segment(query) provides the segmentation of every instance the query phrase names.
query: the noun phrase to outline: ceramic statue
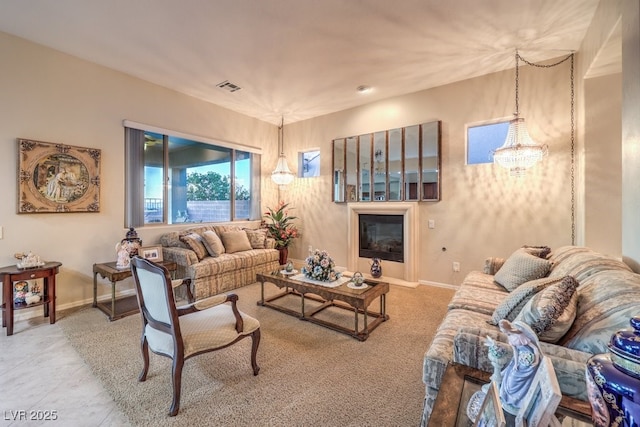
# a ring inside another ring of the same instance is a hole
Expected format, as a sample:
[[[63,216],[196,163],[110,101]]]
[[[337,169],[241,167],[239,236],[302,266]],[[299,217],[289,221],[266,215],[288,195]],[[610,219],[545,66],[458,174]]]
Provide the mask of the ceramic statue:
[[[513,350],[513,355],[511,360],[502,372],[502,380],[499,388],[500,392],[500,398],[503,409],[507,412],[513,415],[517,415],[521,404],[529,389],[532,383],[540,363],[542,356],[537,335],[533,331],[527,324],[519,321],[510,322],[504,319],[499,322],[499,329],[507,335],[509,343]]]

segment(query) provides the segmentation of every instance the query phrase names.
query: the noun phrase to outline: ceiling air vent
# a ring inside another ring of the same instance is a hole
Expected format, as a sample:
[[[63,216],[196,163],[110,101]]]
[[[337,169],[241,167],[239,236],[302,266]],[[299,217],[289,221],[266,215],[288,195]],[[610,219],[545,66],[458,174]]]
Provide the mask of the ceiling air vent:
[[[234,92],[239,90],[242,88],[226,80],[216,85],[219,88],[226,90],[230,92]]]

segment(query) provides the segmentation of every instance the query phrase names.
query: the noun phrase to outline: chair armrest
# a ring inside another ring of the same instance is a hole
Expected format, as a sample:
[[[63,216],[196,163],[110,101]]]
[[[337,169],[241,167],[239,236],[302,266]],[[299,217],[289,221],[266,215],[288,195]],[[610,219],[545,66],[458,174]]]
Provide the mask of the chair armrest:
[[[236,320],[235,330],[240,334],[243,330],[243,320],[237,307],[238,296],[235,294],[221,294],[199,300],[186,306],[177,308],[178,314],[180,316],[208,309],[227,302],[231,302],[232,306],[232,310]]]

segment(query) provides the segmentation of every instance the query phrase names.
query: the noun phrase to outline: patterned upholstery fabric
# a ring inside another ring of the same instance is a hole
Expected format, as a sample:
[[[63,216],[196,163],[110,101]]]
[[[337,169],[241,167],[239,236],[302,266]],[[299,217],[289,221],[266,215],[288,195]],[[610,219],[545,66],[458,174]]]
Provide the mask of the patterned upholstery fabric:
[[[562,281],[562,279],[543,278],[527,282],[517,288],[498,304],[493,313],[491,320],[487,323],[497,326],[499,321],[503,319],[513,321],[530,299],[536,294],[549,286]]]
[[[210,256],[217,257],[223,253],[225,253],[225,248],[220,238],[215,231],[209,230],[205,230],[202,235],[202,239],[205,246]]]
[[[245,231],[250,242],[252,249],[265,249],[265,244],[267,240],[267,235],[268,229],[252,229],[244,228]]]
[[[545,259],[529,254],[525,249],[519,249],[512,254],[494,276],[496,282],[505,287],[508,291],[512,291],[522,284],[526,282],[547,276],[551,267],[551,263]]]
[[[551,358],[563,394],[587,401],[584,375],[586,360],[594,354],[606,352],[609,339],[616,330],[629,327],[629,318],[637,314],[640,303],[640,275],[634,273],[622,262],[584,247],[567,246],[553,250],[548,259],[551,270],[548,277],[537,284],[560,281],[567,276],[572,276],[579,284],[577,288],[577,306],[576,317],[567,333],[555,344],[540,342],[541,350]],[[447,365],[451,360],[490,372],[492,368],[486,356],[485,337],[489,335],[506,343],[506,337],[494,326],[487,324],[496,308],[514,293],[504,292],[505,296],[500,302],[492,275],[475,271],[468,274],[450,304],[450,308],[437,331],[425,355],[423,369],[423,381],[425,385],[425,402],[421,426],[427,425]],[[496,305],[488,312],[493,300]]]
[[[533,296],[521,311],[515,319],[528,324],[538,336],[541,341],[555,343],[567,332],[572,325],[576,315],[578,299],[578,295],[576,292],[578,285],[577,281],[571,276],[567,276],[560,281],[550,286]]]
[[[177,263],[176,277],[191,278],[194,298],[198,300],[229,291],[256,282],[256,273],[261,273],[273,271],[279,268],[279,252],[275,249],[275,240],[268,238],[264,249],[253,249],[246,251],[229,254],[224,253],[217,257],[207,256],[199,260],[194,251],[190,249],[178,246],[163,247],[163,256],[165,260]],[[180,236],[192,233],[203,235],[208,231],[215,233],[216,230],[225,231],[241,230],[238,226],[206,225],[201,225],[177,232]],[[171,241],[167,238],[165,242]]]
[[[189,233],[189,234],[182,236],[181,240],[188,245],[188,246],[196,255],[199,261],[209,255],[202,241],[202,239],[199,234],[193,233]]]
[[[495,257],[488,257],[485,261],[483,272],[486,274],[495,275],[496,273],[502,266],[506,260],[505,258]]]
[[[528,253],[535,256],[546,259],[550,254],[551,252],[551,248],[547,246],[532,246],[526,245],[521,248],[523,249]]]

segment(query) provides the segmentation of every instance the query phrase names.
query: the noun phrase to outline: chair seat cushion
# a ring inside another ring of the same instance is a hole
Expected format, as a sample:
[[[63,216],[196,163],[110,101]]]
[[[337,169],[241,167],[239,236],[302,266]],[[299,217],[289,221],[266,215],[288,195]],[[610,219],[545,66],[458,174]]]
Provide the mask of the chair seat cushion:
[[[241,312],[244,324],[242,333],[238,334],[235,329],[235,319],[230,304],[224,304],[186,315],[180,316],[180,327],[184,345],[184,354],[185,358],[200,352],[223,347],[235,341],[239,336],[250,334],[260,327],[259,322],[255,319]],[[147,326],[145,331],[150,347],[153,351],[173,356],[173,342],[170,335]]]

